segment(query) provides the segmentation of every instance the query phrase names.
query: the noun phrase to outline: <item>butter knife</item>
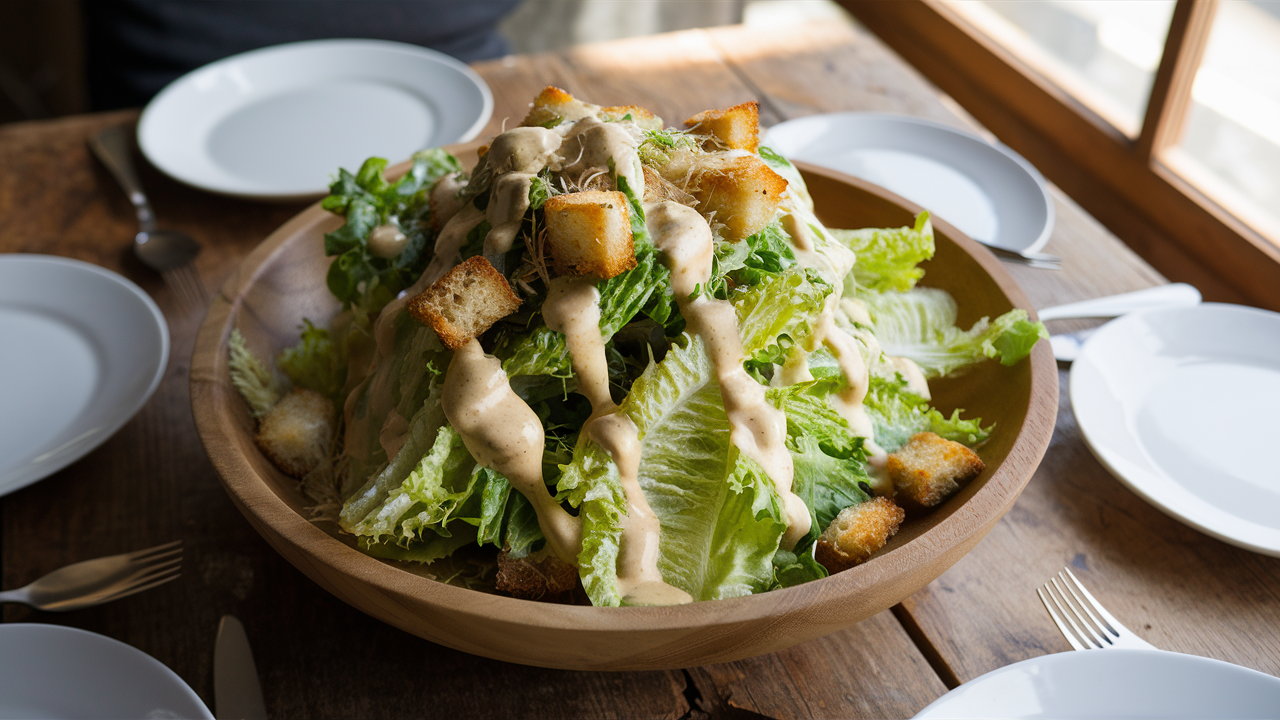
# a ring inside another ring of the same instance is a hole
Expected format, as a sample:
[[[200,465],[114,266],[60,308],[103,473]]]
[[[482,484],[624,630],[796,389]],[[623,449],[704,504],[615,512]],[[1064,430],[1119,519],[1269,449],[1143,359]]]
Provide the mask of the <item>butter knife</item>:
[[[243,625],[235,616],[226,615],[221,618],[215,643],[214,664],[214,685],[215,715],[218,720],[266,720],[267,714],[253,656]]]

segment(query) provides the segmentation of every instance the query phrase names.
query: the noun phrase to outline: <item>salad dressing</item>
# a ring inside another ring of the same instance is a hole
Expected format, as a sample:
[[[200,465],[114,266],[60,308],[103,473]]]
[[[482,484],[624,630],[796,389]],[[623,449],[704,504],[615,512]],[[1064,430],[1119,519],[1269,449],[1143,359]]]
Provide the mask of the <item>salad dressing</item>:
[[[513,171],[502,175],[495,180],[492,187],[490,200],[486,212],[486,218],[492,227],[484,239],[483,254],[496,267],[501,267],[503,257],[511,248],[515,238],[519,233],[524,216],[530,205],[529,197],[535,173]]]
[[[593,279],[588,277],[559,277],[551,281],[542,309],[547,328],[564,334],[581,393],[590,400],[593,412],[581,431],[608,452],[618,469],[627,502],[627,511],[621,518],[620,552],[617,562],[618,591],[626,604],[667,605],[692,602],[692,596],[664,581],[657,565],[660,546],[660,524],[637,481],[641,452],[637,426],[619,411],[610,394],[605,344],[600,329],[599,293]]]
[[[468,203],[445,224],[437,238],[432,259],[420,278],[402,297],[406,299],[425,290],[454,266],[468,234],[486,218],[485,212],[475,207],[473,203]]]
[[[379,442],[389,460],[395,457],[406,442],[410,428],[408,421],[393,407],[387,415],[379,435]]]
[[[368,244],[370,254],[383,259],[394,259],[402,252],[407,243],[407,237],[393,221],[376,227],[369,233]]]
[[[449,219],[461,209],[463,202],[460,195],[467,183],[460,172],[442,177],[431,187],[429,196],[430,200],[431,218],[432,225],[438,228],[447,223]]]
[[[473,339],[454,353],[446,374],[441,403],[446,417],[478,464],[504,475],[514,487],[529,500],[535,511],[548,544],[561,559],[576,565],[581,546],[581,525],[579,519],[569,514],[554,498],[543,481],[542,464],[545,436],[541,422],[528,404],[513,392],[499,360],[485,354],[477,340]]]
[[[486,164],[497,175],[513,172],[520,173],[536,173],[543,169],[555,152],[562,144],[562,137],[556,131],[538,127],[517,127],[496,136],[490,145],[485,158]]]
[[[794,473],[792,459],[785,445],[786,419],[782,411],[766,401],[764,390],[743,368],[744,354],[734,308],[728,301],[713,299],[700,291],[709,281],[712,267],[713,241],[710,228],[697,210],[668,200],[646,207],[648,228],[671,274],[672,287],[681,312],[690,326],[706,343],[708,355],[716,371],[723,402],[731,427],[730,439],[734,446],[760,465],[775,485],[787,513],[787,529],[782,539],[782,547],[789,550],[809,531],[812,521],[808,508],[791,490]]]
[[[644,197],[644,180],[643,167],[637,152],[637,142],[624,126],[617,123],[604,122],[595,117],[586,117],[572,125],[559,154],[565,163],[562,170],[579,177],[587,177],[598,172],[609,173],[611,177],[623,177],[636,197]]]

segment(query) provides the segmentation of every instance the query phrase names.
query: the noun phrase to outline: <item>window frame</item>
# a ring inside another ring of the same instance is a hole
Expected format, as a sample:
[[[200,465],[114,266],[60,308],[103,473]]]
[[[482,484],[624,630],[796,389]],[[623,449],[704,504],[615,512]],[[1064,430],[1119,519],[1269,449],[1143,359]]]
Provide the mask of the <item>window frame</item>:
[[[1280,311],[1280,248],[1177,173],[1177,142],[1186,119],[1193,84],[1216,11],[1218,0],[1177,0],[1138,138],[1129,137],[970,24],[964,16],[938,0],[836,0],[861,23],[1014,150],[1025,156],[1062,190],[1168,278],[1196,284],[1207,299],[1248,304]]]

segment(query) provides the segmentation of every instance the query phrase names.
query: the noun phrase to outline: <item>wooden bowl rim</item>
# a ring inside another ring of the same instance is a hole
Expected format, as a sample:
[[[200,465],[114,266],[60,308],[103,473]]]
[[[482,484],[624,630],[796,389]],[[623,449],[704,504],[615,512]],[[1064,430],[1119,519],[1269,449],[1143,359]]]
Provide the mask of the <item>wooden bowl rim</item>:
[[[191,369],[192,407],[199,435],[226,491],[259,532],[274,545],[273,533],[317,562],[393,597],[401,594],[415,597],[419,603],[477,619],[553,630],[609,633],[691,629],[775,619],[787,610],[830,603],[868,590],[901,574],[904,567],[925,567],[976,534],[984,534],[1005,514],[1028,482],[1049,444],[1057,411],[1057,369],[1047,343],[1039,343],[1032,352],[1028,406],[1024,420],[1004,460],[975,495],[941,521],[906,544],[854,568],[817,581],[754,595],[678,606],[601,608],[529,601],[452,586],[404,571],[340,542],[289,507],[256,472],[242,454],[219,452],[219,441],[240,431],[217,408],[217,401],[227,395],[221,381],[229,376],[226,345],[246,291],[285,242],[334,218],[316,202],[277,229],[244,259],[215,297],[198,333]],[[1036,313],[1019,286],[990,252],[938,217],[933,226],[977,262],[1014,307],[1025,309],[1034,320]],[[921,207],[866,181],[803,162],[794,163],[804,174],[824,176],[891,202],[915,214]]]

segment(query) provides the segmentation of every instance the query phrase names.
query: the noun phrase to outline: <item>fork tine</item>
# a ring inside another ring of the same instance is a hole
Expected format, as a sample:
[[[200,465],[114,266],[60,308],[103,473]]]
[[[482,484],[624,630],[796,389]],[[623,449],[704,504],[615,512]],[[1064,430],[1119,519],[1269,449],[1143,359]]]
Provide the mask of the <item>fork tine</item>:
[[[170,550],[176,548],[180,551],[182,542],[181,540],[177,540],[144,549],[123,554],[123,557],[130,560],[136,560],[153,553]]]
[[[1063,568],[1070,580],[1073,594],[1077,589],[1087,602],[1076,597],[1079,603],[1089,611],[1088,606],[1092,606],[1092,611],[1097,613],[1106,623],[1101,622],[1094,618],[1099,627],[1105,627],[1107,631],[1117,636],[1121,633],[1116,629],[1122,626],[1084,587],[1068,568]]]
[[[1078,599],[1074,599],[1061,584],[1058,578],[1053,578],[1051,582],[1062,602],[1071,612],[1079,623],[1089,634],[1089,639],[1099,648],[1105,648],[1113,644],[1110,635],[1095,622],[1091,622],[1091,616],[1087,617],[1087,611],[1083,611]]]
[[[99,604],[113,601],[157,587],[176,579],[181,576],[181,572],[172,572],[174,573],[143,583],[134,585],[120,590],[98,601]]]
[[[1073,605],[1062,596],[1061,590],[1052,580],[1044,585],[1045,589],[1075,632],[1077,636],[1085,646],[1085,649],[1097,649],[1103,645],[1100,640],[1095,634],[1087,633],[1081,626],[1084,622]]]
[[[181,277],[187,286],[193,298],[198,301],[203,301],[206,297],[206,295],[203,283],[193,263],[189,263],[176,269],[177,274]]]
[[[131,583],[144,581],[148,578],[173,569],[180,568],[182,558],[178,557],[157,563],[141,566],[132,574],[120,581],[123,583]]]
[[[129,566],[148,566],[174,558],[182,558],[182,550],[180,547],[149,555],[143,558],[129,559]]]
[[[1047,598],[1044,589],[1037,588],[1037,593],[1046,609],[1057,626],[1074,650],[1083,650],[1088,649],[1075,636]]]

